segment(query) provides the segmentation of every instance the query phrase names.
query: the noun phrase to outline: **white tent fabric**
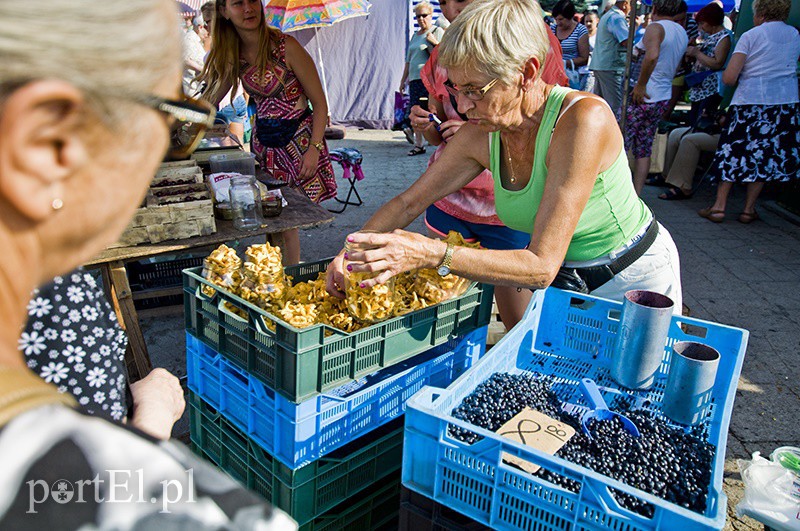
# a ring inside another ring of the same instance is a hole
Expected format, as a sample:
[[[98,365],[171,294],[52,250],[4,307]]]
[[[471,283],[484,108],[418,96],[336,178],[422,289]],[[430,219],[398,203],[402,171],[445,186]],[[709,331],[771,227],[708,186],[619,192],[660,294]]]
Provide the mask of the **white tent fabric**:
[[[199,14],[199,10],[202,5],[209,0],[177,0],[178,5],[180,13],[190,13],[195,15]]]
[[[408,0],[374,0],[368,16],[345,20],[315,32],[312,28],[291,33],[316,61],[318,39],[322,52],[327,81],[330,112],[333,123],[371,128],[390,128],[393,120],[394,92],[399,84],[403,70],[408,31]]]

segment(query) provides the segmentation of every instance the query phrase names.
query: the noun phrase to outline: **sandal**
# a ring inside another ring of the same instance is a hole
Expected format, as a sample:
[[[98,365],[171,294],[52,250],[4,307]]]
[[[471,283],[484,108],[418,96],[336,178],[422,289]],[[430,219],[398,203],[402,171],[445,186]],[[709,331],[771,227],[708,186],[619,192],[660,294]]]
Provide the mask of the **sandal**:
[[[692,198],[692,194],[687,194],[681,189],[677,187],[672,187],[665,192],[659,195],[658,198],[664,200],[684,200]]]
[[[412,128],[410,127],[405,127],[404,129],[403,127],[403,132],[407,141],[411,144],[413,145],[414,143],[414,133]]]
[[[408,152],[408,156],[413,156],[421,154],[424,154],[427,150],[423,147],[414,147],[413,149]]]
[[[722,223],[725,218],[725,212],[722,210],[715,210],[711,207],[698,211],[698,215],[715,223]]]
[[[739,215],[738,219],[739,223],[748,224],[760,219],[760,217],[756,211],[751,213],[743,212]]]
[[[660,187],[667,186],[664,176],[658,175],[658,176],[648,177],[645,182],[646,185],[652,186],[656,186]]]

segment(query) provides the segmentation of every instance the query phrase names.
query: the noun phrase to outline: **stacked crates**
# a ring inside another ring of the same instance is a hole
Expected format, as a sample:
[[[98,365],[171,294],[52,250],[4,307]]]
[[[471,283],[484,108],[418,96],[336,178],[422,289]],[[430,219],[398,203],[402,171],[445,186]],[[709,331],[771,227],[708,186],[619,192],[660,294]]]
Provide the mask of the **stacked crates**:
[[[403,437],[403,417],[406,401],[426,384],[445,388],[484,355],[492,295],[491,289],[476,284],[458,298],[348,334],[321,324],[299,330],[224,290],[216,289],[213,297],[205,296],[199,288],[208,284],[198,268],[183,271],[191,438],[194,450],[295,519],[303,530],[364,529],[397,528]],[[286,268],[296,282],[312,279],[328,265],[326,261]]]

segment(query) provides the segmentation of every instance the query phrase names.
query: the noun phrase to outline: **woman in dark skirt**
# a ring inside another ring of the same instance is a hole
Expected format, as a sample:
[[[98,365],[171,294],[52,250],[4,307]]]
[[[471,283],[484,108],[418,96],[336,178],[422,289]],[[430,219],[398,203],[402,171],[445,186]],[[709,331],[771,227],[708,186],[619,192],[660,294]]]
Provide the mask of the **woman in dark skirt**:
[[[754,205],[766,182],[786,182],[800,177],[800,106],[798,102],[798,82],[796,67],[800,51],[800,35],[795,28],[786,24],[792,0],[756,0],[753,5],[755,26],[741,36],[723,76],[723,82],[728,85],[738,84],[729,111],[729,127],[722,134],[714,162],[720,180],[714,205],[699,211],[699,215],[715,223],[724,221],[727,198],[734,183],[747,183],[747,190],[744,210],[737,218],[742,223],[751,223],[759,218]]]

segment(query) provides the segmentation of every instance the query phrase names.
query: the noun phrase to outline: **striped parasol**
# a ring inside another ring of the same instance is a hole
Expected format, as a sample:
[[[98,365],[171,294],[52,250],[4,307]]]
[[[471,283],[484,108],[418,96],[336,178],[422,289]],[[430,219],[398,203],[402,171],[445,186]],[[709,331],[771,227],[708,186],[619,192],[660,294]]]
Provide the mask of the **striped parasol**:
[[[268,25],[285,32],[308,28],[315,28],[329,26],[339,21],[354,17],[367,15],[371,4],[366,0],[270,0],[265,7],[265,20]]]

